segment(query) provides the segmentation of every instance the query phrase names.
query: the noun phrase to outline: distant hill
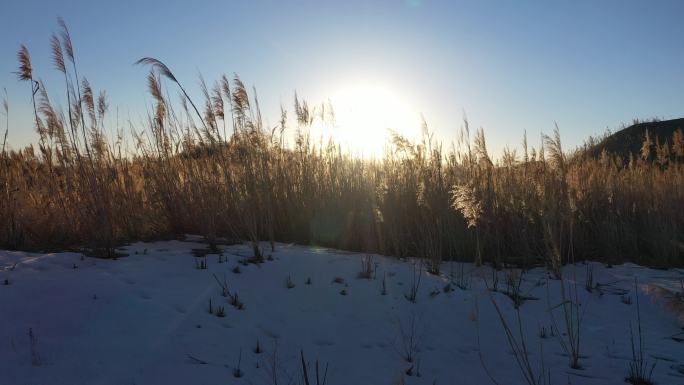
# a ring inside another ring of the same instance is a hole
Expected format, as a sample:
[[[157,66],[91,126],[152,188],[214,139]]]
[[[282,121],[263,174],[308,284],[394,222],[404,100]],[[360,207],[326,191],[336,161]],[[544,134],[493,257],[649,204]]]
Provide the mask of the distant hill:
[[[588,155],[595,157],[599,157],[604,150],[610,154],[621,156],[625,160],[629,159],[631,153],[637,158],[640,156],[640,152],[647,130],[652,140],[656,144],[656,137],[662,143],[668,142],[671,147],[673,134],[678,129],[684,130],[684,118],[670,120],[645,122],[634,124],[616,132],[604,138],[596,144],[589,147],[586,151]]]

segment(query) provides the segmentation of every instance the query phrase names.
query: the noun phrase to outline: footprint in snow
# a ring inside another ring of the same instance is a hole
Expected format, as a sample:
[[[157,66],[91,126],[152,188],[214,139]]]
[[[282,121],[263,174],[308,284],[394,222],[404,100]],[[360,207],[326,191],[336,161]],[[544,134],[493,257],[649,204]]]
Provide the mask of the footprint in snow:
[[[268,328],[261,326],[258,327],[269,337],[273,339],[276,339],[280,337],[278,333]]]
[[[314,341],[314,344],[320,347],[326,347],[335,345],[335,343],[336,342],[325,339],[318,339]]]
[[[475,352],[479,351],[477,350],[479,349],[475,346],[464,346],[457,348],[457,351],[463,354],[467,354]]]

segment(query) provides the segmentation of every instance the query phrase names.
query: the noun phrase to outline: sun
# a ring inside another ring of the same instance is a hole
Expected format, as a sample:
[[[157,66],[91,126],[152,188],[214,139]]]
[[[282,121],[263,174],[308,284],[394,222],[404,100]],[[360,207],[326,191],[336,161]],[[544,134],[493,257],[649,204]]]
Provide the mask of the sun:
[[[334,126],[328,131],[328,136],[355,155],[366,157],[378,157],[382,155],[384,148],[390,137],[390,130],[411,139],[415,138],[420,131],[421,123],[421,117],[410,104],[396,91],[389,87],[377,84],[353,84],[338,88],[329,98],[335,115]]]

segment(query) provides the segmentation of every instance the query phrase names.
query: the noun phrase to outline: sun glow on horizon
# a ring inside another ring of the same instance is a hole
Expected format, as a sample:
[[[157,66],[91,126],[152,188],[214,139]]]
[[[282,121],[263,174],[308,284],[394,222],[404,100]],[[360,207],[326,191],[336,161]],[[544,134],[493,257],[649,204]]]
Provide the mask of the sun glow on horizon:
[[[401,97],[399,93],[387,87],[376,84],[354,84],[341,87],[330,97],[330,103],[334,111],[335,119],[333,127],[329,127],[322,132],[322,136],[326,139],[330,138],[355,155],[367,157],[379,157],[390,138],[390,130],[410,139],[415,138],[420,131],[421,123],[421,117],[409,103]]]

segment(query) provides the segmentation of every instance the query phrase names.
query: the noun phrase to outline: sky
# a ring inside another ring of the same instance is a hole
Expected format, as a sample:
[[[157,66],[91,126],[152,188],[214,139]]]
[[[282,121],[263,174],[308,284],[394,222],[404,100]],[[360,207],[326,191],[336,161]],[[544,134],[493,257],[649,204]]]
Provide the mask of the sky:
[[[200,100],[198,74],[211,82],[223,74],[237,73],[246,84],[257,89],[264,117],[271,126],[278,121],[281,103],[290,109],[295,91],[313,104],[353,90],[379,88],[384,91],[359,99],[371,104],[377,95],[390,95],[401,102],[383,105],[380,111],[410,109],[411,117],[421,113],[437,138],[447,143],[455,140],[465,115],[473,128],[484,127],[490,150],[497,154],[506,146],[519,147],[525,130],[531,143],[538,143],[541,132],[550,133],[558,123],[566,148],[579,145],[590,135],[599,135],[635,118],[674,118],[684,116],[684,1],[579,0],[571,1],[448,1],[426,0],[344,1],[262,0],[185,1],[161,0],[81,1],[25,0],[3,3],[0,12],[0,86],[8,90],[10,110],[9,142],[14,149],[37,140],[31,122],[30,85],[16,81],[16,52],[22,43],[31,51],[35,76],[44,80],[53,100],[65,106],[62,82],[51,61],[49,39],[57,29],[57,16],[63,17],[71,30],[79,72],[87,77],[96,90],[105,89],[110,97],[110,118],[117,113],[121,121],[141,122],[152,103],[146,88],[147,69],[131,64],[144,55],[164,60],[195,100]],[[350,131],[357,137],[364,137],[365,130]],[[4,119],[0,120],[0,131],[4,131]],[[408,116],[402,110],[396,116]]]

